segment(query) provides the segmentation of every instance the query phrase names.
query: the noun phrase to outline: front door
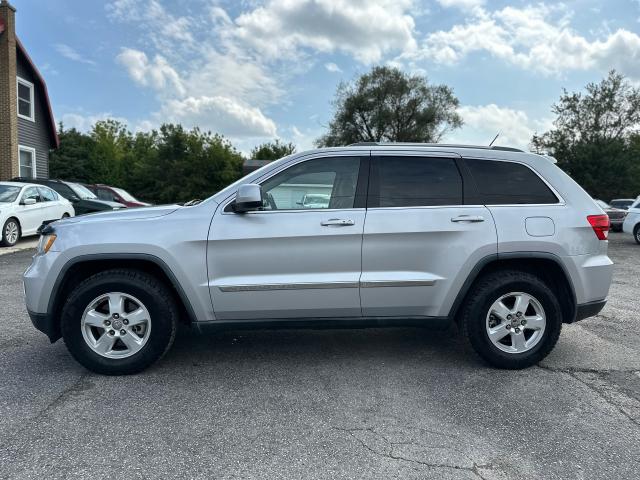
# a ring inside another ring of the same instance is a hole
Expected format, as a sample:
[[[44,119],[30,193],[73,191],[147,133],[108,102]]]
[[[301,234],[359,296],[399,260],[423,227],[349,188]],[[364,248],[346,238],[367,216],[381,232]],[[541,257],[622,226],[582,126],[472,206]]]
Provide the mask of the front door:
[[[36,232],[37,228],[41,225],[45,218],[43,216],[43,206],[37,187],[27,187],[23,193],[19,206],[20,212],[19,219],[20,217],[22,235],[30,235]],[[30,199],[37,201],[35,204],[29,205],[24,205],[25,200]]]
[[[365,215],[365,197],[368,157],[341,156],[314,158],[300,161],[261,181],[265,201],[262,210],[240,214],[234,213],[230,204],[222,205],[215,214],[209,234],[208,251],[209,283],[216,319],[274,319],[360,316],[359,278],[361,273],[361,249]]]
[[[463,191],[463,181],[457,156],[442,154],[432,156],[389,153],[373,157],[372,162],[368,207],[363,240],[361,290],[363,316],[418,316],[437,317],[446,316],[468,273],[480,259],[497,252],[497,238],[493,219],[488,209],[482,205],[465,205]]]

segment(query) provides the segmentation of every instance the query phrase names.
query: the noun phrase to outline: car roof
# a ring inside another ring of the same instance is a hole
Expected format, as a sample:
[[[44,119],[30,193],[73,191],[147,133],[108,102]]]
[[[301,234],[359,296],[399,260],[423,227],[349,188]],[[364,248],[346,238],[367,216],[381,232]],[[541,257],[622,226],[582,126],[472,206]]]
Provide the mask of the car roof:
[[[4,182],[0,182],[0,185],[12,186],[25,187],[32,186],[30,187],[35,187],[39,186],[38,184],[23,182],[6,181]]]

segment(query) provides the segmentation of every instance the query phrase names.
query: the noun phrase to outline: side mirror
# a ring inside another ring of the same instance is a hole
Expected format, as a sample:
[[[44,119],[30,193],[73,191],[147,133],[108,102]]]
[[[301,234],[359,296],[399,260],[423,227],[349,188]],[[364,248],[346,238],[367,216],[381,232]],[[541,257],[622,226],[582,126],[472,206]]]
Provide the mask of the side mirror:
[[[32,198],[27,198],[23,200],[22,204],[26,206],[34,205],[37,203],[36,199]]]
[[[239,186],[233,206],[234,213],[243,213],[261,208],[263,204],[262,190],[259,184],[247,184]]]

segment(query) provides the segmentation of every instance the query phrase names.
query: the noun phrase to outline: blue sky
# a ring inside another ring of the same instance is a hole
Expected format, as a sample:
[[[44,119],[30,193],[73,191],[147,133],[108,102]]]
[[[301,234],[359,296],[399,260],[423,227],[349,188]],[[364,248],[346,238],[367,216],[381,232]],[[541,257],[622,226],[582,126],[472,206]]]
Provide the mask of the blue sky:
[[[447,135],[446,141],[486,144],[501,130],[500,144],[526,147],[533,132],[544,132],[552,122],[551,106],[565,88],[572,91],[601,78],[613,67],[628,76],[634,83],[640,83],[640,0],[542,2],[471,0],[114,0],[106,2],[79,0],[14,0],[18,34],[46,80],[57,120],[86,131],[96,119],[111,117],[127,122],[132,130],[149,130],[168,120],[221,133],[246,153],[256,144],[276,137],[296,143],[300,149],[309,148],[331,119],[331,100],[339,81],[350,80],[377,64],[392,64],[408,72],[426,75],[430,82],[450,85],[460,100],[465,127]]]

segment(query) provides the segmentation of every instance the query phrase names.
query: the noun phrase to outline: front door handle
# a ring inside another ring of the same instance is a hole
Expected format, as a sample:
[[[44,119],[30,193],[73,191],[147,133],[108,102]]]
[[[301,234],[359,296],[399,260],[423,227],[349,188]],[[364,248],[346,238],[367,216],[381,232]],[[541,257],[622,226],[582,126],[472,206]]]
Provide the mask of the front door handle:
[[[480,216],[461,215],[457,217],[451,218],[451,222],[469,222],[471,223],[484,222],[484,217]]]
[[[350,219],[341,219],[333,218],[335,219],[330,219],[321,221],[321,226],[349,226],[356,225],[354,221]]]

